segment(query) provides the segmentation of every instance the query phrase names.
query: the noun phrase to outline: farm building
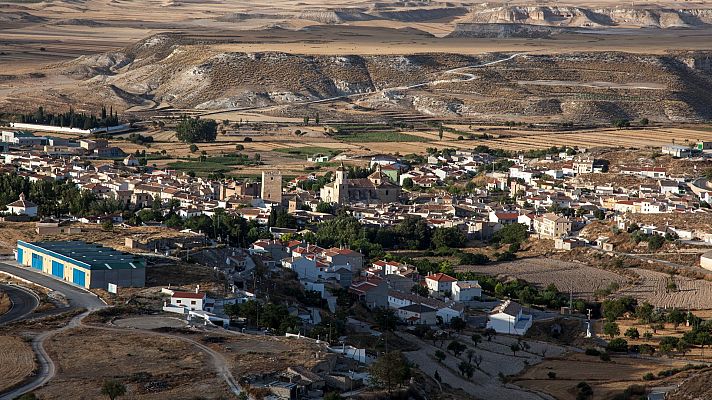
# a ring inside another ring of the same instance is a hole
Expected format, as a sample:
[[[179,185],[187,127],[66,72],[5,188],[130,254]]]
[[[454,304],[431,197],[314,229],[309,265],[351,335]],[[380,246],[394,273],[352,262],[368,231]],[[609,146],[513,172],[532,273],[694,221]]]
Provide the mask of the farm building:
[[[145,271],[146,263],[144,258],[122,252],[96,244],[88,243],[81,241],[53,241],[28,243],[23,241],[18,241],[17,254],[17,262],[22,265],[31,267],[44,273],[85,288],[98,288],[107,289],[109,283],[122,287],[143,287],[145,283]]]

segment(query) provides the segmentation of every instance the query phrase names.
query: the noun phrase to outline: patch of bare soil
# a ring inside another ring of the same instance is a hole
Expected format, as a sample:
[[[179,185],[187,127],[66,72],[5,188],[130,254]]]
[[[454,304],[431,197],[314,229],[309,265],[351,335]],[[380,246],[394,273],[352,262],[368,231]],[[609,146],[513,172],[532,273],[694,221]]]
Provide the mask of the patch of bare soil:
[[[8,295],[1,291],[0,292],[0,315],[2,315],[8,312],[12,307],[12,303]]]
[[[57,376],[37,392],[39,398],[46,399],[86,398],[102,398],[100,393],[102,382],[107,379],[117,379],[126,385],[128,397],[136,399],[185,398],[201,397],[216,398],[229,396],[229,391],[223,381],[218,378],[212,368],[210,359],[190,344],[178,339],[146,335],[130,332],[120,333],[95,329],[74,329],[55,336],[46,344],[48,352],[57,365]]]

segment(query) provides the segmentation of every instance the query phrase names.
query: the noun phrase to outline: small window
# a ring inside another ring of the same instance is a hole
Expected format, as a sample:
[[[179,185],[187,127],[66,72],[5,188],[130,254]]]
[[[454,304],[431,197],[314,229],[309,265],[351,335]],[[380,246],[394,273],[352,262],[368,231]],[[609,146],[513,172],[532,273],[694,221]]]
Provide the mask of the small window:
[[[181,304],[181,300],[176,300],[177,305],[178,304]]]
[[[194,301],[193,299],[191,302],[191,305],[195,305],[196,303],[195,299]]]

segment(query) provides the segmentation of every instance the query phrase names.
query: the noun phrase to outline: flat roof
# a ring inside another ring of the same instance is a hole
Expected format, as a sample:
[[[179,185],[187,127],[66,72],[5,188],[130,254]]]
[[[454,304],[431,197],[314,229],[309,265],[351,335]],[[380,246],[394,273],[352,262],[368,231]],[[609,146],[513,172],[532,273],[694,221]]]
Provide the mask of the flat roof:
[[[53,256],[59,259],[76,264],[82,267],[92,270],[135,269],[145,269],[146,263],[144,258],[136,255],[119,251],[96,243],[89,243],[82,241],[54,241],[32,242],[30,243],[18,240],[18,245]]]

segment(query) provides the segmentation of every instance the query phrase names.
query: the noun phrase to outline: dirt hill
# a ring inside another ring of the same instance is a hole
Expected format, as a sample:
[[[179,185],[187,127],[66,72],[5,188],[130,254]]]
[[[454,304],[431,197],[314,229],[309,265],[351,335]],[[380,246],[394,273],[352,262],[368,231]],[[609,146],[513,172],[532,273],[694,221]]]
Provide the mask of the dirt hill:
[[[689,52],[661,55],[592,52],[550,55],[519,55],[507,61],[480,68],[450,70],[507,58],[511,54],[488,54],[477,56],[441,53],[398,55],[305,55],[276,52],[241,52],[223,51],[230,40],[159,33],[120,51],[82,57],[45,69],[43,77],[26,80],[28,91],[4,105],[7,110],[32,108],[41,103],[48,109],[70,103],[94,106],[109,103],[122,110],[137,106],[149,109],[161,105],[184,109],[215,110],[276,105],[287,106],[348,95],[360,105],[376,109],[394,107],[427,115],[477,118],[542,119],[578,122],[608,122],[617,118],[636,119],[644,117],[654,121],[696,121],[712,119],[712,52]]]

